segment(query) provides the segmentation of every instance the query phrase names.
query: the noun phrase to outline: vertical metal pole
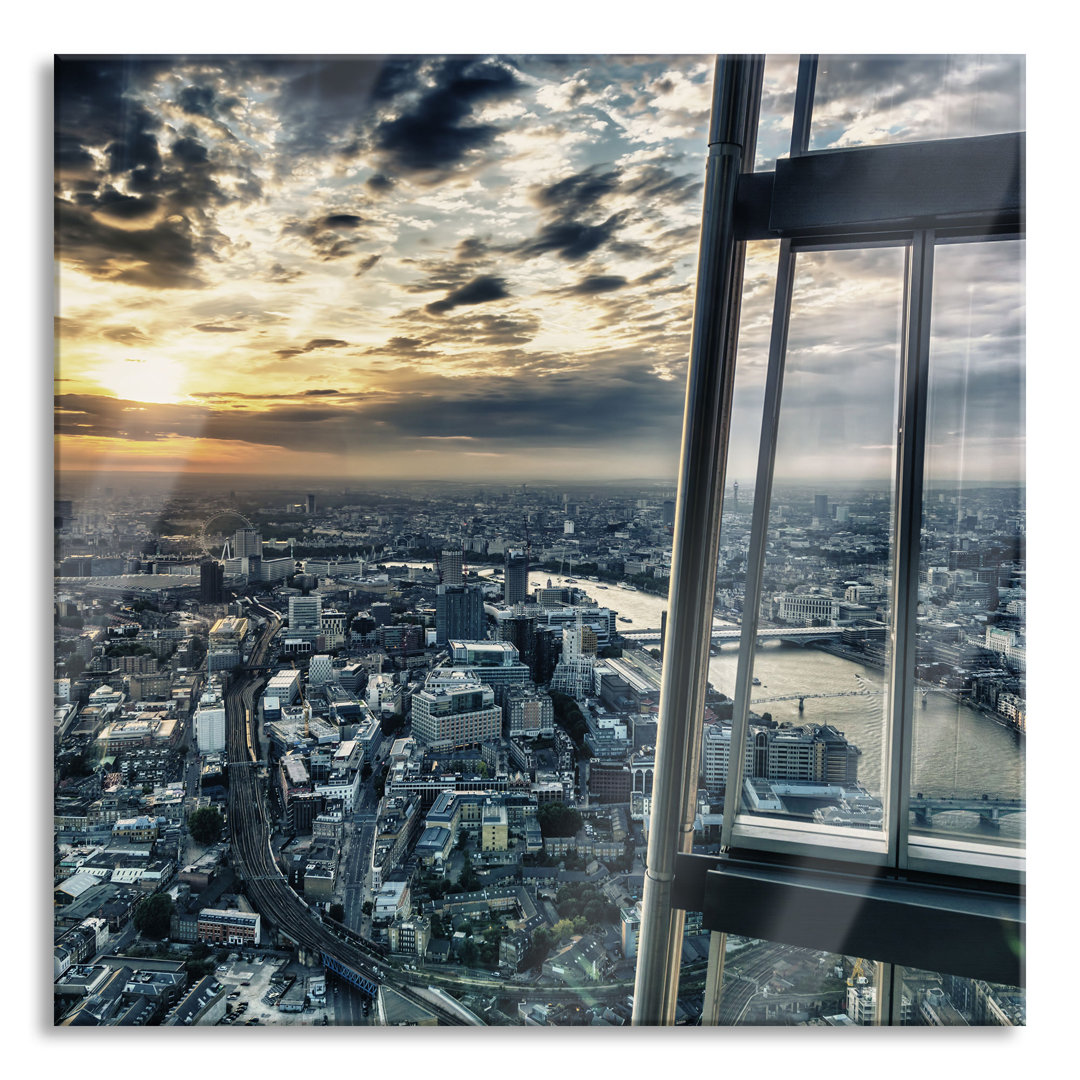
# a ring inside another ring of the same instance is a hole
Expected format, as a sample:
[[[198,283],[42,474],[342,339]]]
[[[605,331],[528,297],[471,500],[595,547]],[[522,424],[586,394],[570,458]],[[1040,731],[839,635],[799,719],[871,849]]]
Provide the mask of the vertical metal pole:
[[[886,748],[885,819],[892,864],[900,869],[907,866],[907,854],[916,641],[916,628],[922,511],[934,242],[933,231],[916,231],[908,254],[901,367],[901,405],[898,418],[894,537],[893,603],[891,662],[888,684],[889,702]]]
[[[633,1010],[633,1024],[671,1024],[674,1020],[684,914],[670,904],[676,854],[691,850],[705,686],[707,678],[720,521],[725,480],[744,246],[735,240],[734,209],[737,182],[745,160],[753,164],[764,57],[721,56],[716,63],[691,351],[689,362],[668,607],[666,662],[663,669],[642,919]]]

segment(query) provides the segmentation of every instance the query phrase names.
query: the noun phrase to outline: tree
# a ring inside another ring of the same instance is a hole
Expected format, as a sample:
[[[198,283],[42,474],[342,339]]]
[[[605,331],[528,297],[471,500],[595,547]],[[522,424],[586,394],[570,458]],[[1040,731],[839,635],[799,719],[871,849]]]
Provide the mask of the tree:
[[[198,809],[191,814],[188,820],[189,831],[193,839],[202,844],[214,843],[220,838],[224,825],[221,814],[215,807],[204,807]]]
[[[171,896],[166,893],[158,893],[140,902],[133,915],[133,922],[139,932],[149,938],[158,939],[168,936],[170,921],[174,906]]]
[[[373,905],[371,901],[364,901],[362,905],[362,912],[364,916],[370,917],[373,911]]]
[[[537,813],[537,818],[543,837],[565,837],[574,836],[581,829],[583,822],[581,814],[561,801],[556,801],[540,806]]]
[[[345,912],[343,905],[339,903],[331,903],[328,914],[330,918],[338,922],[344,922]]]

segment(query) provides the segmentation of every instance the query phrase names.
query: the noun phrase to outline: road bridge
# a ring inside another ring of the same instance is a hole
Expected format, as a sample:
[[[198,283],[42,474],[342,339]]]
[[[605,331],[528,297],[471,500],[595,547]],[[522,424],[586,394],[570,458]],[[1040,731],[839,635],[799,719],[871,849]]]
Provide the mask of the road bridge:
[[[818,641],[836,641],[842,637],[845,629],[834,627],[780,627],[759,629],[756,638],[757,642],[777,640],[803,645]],[[659,628],[646,628],[648,629],[620,631],[620,635],[626,640],[644,644],[661,641],[661,633]],[[741,638],[741,629],[736,627],[714,630],[711,635],[711,644],[718,649],[725,644],[738,644]]]

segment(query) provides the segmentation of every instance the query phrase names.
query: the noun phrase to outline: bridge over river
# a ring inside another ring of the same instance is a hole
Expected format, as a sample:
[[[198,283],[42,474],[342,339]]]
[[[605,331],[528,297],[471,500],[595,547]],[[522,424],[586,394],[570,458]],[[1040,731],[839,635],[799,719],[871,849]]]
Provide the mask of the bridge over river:
[[[802,645],[818,641],[838,641],[844,632],[842,628],[828,627],[787,627],[783,628],[763,628],[758,630],[757,641],[779,640],[791,642]],[[627,640],[644,644],[659,643],[661,636],[660,629],[647,628],[639,630],[620,631],[620,636]],[[742,632],[738,627],[717,629],[712,632],[711,641],[714,647],[719,648],[725,644],[738,644]]]

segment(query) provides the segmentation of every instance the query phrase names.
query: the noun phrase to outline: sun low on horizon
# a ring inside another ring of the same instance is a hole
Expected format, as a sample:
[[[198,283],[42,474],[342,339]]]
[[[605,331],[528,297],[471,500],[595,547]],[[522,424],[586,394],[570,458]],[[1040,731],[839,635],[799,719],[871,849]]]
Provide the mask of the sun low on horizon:
[[[541,461],[586,476],[674,477],[690,343],[713,58],[684,56],[413,56],[336,58],[212,57],[59,57],[55,64],[56,450],[59,468],[168,469],[377,477],[473,475],[514,478]],[[749,398],[760,389],[773,251],[749,254],[744,320]],[[797,59],[778,56],[767,66],[759,168],[782,156]],[[829,135],[838,144],[876,120],[863,109]]]

